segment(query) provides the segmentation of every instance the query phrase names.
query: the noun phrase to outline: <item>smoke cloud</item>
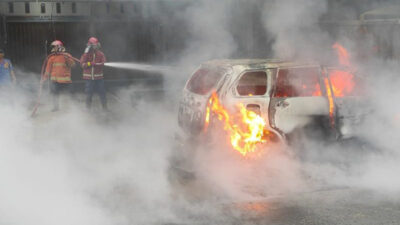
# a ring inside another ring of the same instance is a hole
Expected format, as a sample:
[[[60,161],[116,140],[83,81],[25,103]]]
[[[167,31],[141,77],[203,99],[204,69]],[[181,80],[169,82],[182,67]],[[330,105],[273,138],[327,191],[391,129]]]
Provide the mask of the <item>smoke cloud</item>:
[[[398,107],[395,101],[400,94],[398,90],[397,62],[372,57],[366,60],[353,55],[357,72],[365,77],[368,94],[367,108],[356,108],[365,113],[365,122],[357,132],[357,142],[350,144],[339,143],[328,146],[314,140],[306,141],[304,150],[298,146],[287,148],[276,146],[270,147],[262,157],[256,160],[245,160],[222,143],[215,146],[196,142],[183,146],[177,134],[181,132],[176,120],[180,91],[193,70],[202,62],[218,58],[236,58],[253,56],[249,52],[261,49],[256,55],[262,57],[271,56],[288,59],[310,59],[331,60],[330,47],[338,39],[325,30],[321,29],[321,19],[329,10],[328,1],[309,0],[249,1],[248,11],[239,13],[240,1],[218,1],[204,0],[191,2],[170,20],[183,22],[182,32],[178,35],[184,36],[183,51],[172,51],[164,57],[160,65],[175,65],[172,71],[165,71],[165,66],[155,67],[145,64],[108,64],[116,67],[163,71],[167,90],[163,99],[150,92],[144,93],[154,98],[135,99],[136,103],[133,108],[131,104],[137,85],[109,93],[111,113],[104,113],[95,107],[93,111],[85,111],[84,106],[84,96],[79,93],[72,99],[66,96],[62,97],[60,112],[50,113],[50,99],[45,97],[36,118],[30,118],[30,105],[34,99],[37,81],[32,78],[38,75],[22,71],[16,72],[26,78],[13,93],[13,102],[6,101],[0,109],[0,176],[2,180],[0,187],[0,224],[39,224],[43,225],[64,224],[122,224],[209,223],[232,224],[244,218],[241,213],[249,215],[247,210],[229,211],[236,203],[280,201],[282,205],[290,205],[300,196],[320,190],[345,188],[353,190],[365,190],[384,195],[392,201],[397,201],[400,184],[396,171],[400,170],[400,158],[398,138],[399,128]],[[234,34],[243,28],[232,21],[240,21],[244,24],[260,23],[261,27],[255,27],[251,32],[238,36]],[[342,38],[351,50],[359,50],[359,45],[349,38]],[[349,197],[338,194],[333,196],[330,202]],[[248,15],[253,13],[261,16],[256,21]],[[190,166],[180,162],[188,159],[192,162]],[[311,206],[317,212],[318,203]],[[309,202],[303,201],[301,209]],[[175,167],[186,171],[177,172]],[[226,140],[219,136],[216,140]]]
[[[263,20],[265,29],[269,31],[273,35],[274,41],[272,49],[275,57],[290,59],[315,59],[323,54],[329,45],[329,36],[319,28],[319,23],[321,16],[327,12],[327,1],[302,0],[298,1],[288,0],[282,1],[274,1],[265,3]]]

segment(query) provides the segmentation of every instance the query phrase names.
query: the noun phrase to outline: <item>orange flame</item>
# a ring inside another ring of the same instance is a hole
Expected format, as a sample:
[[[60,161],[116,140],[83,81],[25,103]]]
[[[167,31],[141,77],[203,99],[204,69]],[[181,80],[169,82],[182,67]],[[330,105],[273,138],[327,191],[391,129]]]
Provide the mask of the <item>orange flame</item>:
[[[329,105],[329,115],[331,127],[334,127],[335,125],[334,112],[335,114],[335,106],[333,98],[332,93],[330,86],[329,81],[326,77],[324,80],[324,81],[327,92],[328,101]]]
[[[355,85],[354,79],[354,75],[349,72],[341,70],[332,70],[334,71],[330,71],[329,77],[332,85],[333,93],[335,97],[343,97],[349,95],[353,92]]]
[[[332,47],[334,49],[335,49],[339,59],[339,63],[344,66],[350,67],[350,59],[349,54],[346,48],[345,48],[341,45],[339,43],[335,43]]]
[[[315,85],[315,90],[312,94],[312,96],[322,96],[321,87],[320,89],[320,84],[318,83],[316,84]]]
[[[254,112],[246,109],[242,104],[238,104],[239,114],[233,116],[229,114],[227,110],[223,107],[218,98],[217,94],[213,92],[209,100],[208,105],[206,109],[205,126],[205,131],[207,130],[210,120],[210,116],[211,112],[215,114],[219,120],[223,122],[223,129],[228,133],[231,146],[241,154],[241,155],[246,156],[248,153],[255,152],[256,148],[259,143],[265,143],[266,141],[264,137],[269,132],[265,130],[266,123],[264,119],[260,116]]]
[[[355,87],[354,76],[353,74],[347,71],[339,70],[332,70],[334,71],[330,71],[329,76],[331,83],[333,91],[333,95],[336,97],[343,97],[352,93]],[[341,45],[339,43],[335,43],[331,48],[335,49],[339,59],[339,62],[342,66],[351,67],[349,54],[346,48],[345,48]]]

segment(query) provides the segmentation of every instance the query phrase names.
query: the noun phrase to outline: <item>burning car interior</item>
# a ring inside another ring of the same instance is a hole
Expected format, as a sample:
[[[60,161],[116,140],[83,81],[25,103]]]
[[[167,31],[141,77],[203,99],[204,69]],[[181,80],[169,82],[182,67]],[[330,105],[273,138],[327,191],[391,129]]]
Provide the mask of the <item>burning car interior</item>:
[[[256,71],[258,72],[248,72],[244,74],[243,74],[238,83],[236,89],[239,95],[242,96],[261,96],[266,94],[267,88],[267,75],[265,72],[261,71]]]

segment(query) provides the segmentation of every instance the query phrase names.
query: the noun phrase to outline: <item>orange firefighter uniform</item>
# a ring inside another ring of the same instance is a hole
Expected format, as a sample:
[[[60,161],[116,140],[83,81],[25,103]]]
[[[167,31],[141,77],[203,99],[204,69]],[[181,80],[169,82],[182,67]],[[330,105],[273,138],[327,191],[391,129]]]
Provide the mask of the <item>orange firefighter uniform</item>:
[[[69,53],[58,53],[60,54],[55,54],[50,56],[48,60],[43,80],[47,80],[50,77],[51,82],[62,83],[72,83],[71,78],[71,67],[75,65],[75,63],[72,57]]]

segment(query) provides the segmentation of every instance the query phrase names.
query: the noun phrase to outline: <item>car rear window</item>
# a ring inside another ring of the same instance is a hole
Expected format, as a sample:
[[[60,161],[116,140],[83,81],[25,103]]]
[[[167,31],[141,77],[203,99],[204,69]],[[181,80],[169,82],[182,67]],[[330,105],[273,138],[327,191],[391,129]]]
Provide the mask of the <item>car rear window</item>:
[[[303,68],[281,69],[279,70],[274,97],[298,97],[321,96],[322,94],[320,85],[319,74],[320,72],[318,67],[311,68]]]
[[[223,70],[213,69],[204,68],[200,68],[194,73],[188,83],[186,88],[190,91],[197,94],[204,95],[210,92],[211,90],[217,83],[221,78],[224,73]]]

